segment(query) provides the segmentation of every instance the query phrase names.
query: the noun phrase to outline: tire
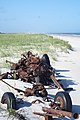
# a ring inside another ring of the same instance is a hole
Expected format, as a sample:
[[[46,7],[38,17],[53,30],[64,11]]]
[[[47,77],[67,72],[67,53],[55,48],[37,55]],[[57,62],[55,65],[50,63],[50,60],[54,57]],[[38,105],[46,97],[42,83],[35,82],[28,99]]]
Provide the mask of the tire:
[[[2,97],[1,102],[3,104],[7,104],[7,109],[11,109],[9,108],[13,109],[16,109],[16,99],[13,93],[11,92],[5,92]]]
[[[55,103],[59,103],[60,105],[59,104],[60,109],[66,111],[71,112],[72,110],[72,102],[70,96],[67,92],[59,92],[55,95],[54,102]]]
[[[50,66],[50,62],[49,58],[47,54],[44,54],[42,57],[42,62],[48,63],[46,64]]]

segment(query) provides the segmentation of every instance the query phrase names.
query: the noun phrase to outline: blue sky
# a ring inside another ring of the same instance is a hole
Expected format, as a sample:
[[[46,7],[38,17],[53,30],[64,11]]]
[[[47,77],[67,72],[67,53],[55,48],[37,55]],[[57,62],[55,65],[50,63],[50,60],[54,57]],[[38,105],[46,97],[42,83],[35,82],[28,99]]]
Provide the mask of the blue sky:
[[[16,32],[30,32],[49,33],[71,33],[76,32],[80,33],[80,0],[0,0],[0,31],[3,32],[15,33]]]

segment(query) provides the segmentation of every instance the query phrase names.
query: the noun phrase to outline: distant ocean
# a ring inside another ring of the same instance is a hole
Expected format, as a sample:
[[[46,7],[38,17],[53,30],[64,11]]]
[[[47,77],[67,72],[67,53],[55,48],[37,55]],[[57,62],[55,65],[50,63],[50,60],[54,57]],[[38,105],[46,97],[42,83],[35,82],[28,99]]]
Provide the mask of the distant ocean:
[[[79,36],[80,38],[80,33],[47,33],[51,35],[55,35],[68,36]]]

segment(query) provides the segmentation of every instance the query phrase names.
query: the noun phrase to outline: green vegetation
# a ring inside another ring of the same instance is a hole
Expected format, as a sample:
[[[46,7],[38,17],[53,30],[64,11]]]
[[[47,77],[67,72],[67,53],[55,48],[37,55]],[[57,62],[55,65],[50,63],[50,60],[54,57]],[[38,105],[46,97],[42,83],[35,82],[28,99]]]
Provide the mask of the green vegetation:
[[[72,49],[70,44],[67,44],[69,43],[62,40],[54,38],[45,34],[0,34],[0,58],[8,57],[8,58],[10,57],[17,58],[21,57],[21,53],[28,52],[26,51],[31,51],[35,53],[35,54],[37,53],[42,54],[46,53],[54,60],[56,60],[57,54],[55,54],[59,51],[62,51],[67,52],[68,49]]]
[[[8,116],[8,120],[10,118],[12,120],[16,120],[14,119],[21,120],[26,120],[24,116],[21,114],[17,112],[15,112],[17,111],[11,108],[9,109],[7,110],[9,111],[7,111],[9,115]]]

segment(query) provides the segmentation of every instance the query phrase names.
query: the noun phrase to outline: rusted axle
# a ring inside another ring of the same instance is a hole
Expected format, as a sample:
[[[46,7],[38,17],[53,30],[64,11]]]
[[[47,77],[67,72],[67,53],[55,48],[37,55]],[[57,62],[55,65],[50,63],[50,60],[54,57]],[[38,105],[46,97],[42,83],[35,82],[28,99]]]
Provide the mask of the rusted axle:
[[[73,117],[75,119],[79,118],[79,114],[77,113],[67,112],[69,111],[58,110],[51,108],[43,107],[42,110],[47,113],[52,114],[54,116],[61,117],[65,117],[66,116],[70,118]]]
[[[52,120],[53,115],[54,116],[59,117],[65,117],[66,116],[70,118],[73,117],[74,119],[78,119],[79,117],[78,113],[73,113],[65,111],[60,110],[56,110],[54,108],[52,113],[45,113],[33,112],[33,113],[37,115],[44,116],[45,118],[45,120]]]
[[[9,63],[11,65],[11,69],[14,70],[15,70],[18,64],[10,61],[6,60],[6,63]]]
[[[6,60],[6,63],[15,64],[16,64],[16,63]]]
[[[50,77],[55,85],[56,85],[58,89],[63,89],[61,85],[59,83],[55,77],[54,75],[53,77],[53,73]]]

